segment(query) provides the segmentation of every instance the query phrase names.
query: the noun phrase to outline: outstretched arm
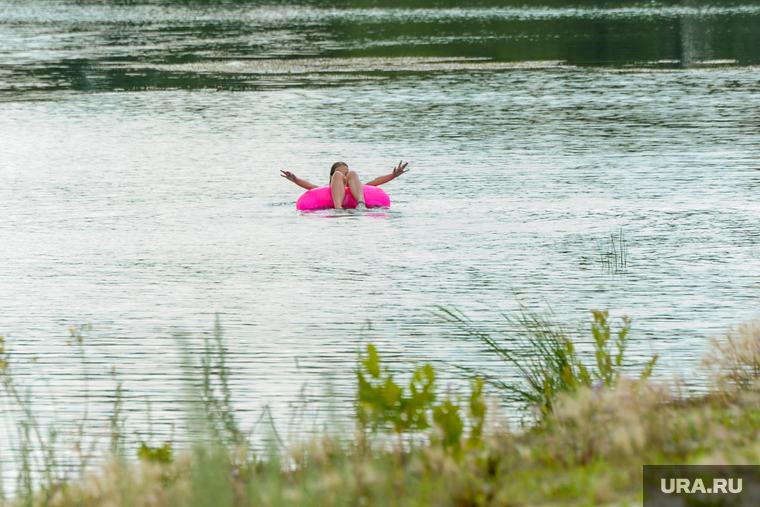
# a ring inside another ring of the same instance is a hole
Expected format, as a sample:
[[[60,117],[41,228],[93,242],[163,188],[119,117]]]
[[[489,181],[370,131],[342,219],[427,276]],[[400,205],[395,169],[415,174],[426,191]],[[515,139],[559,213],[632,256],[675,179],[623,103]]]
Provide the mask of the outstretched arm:
[[[308,190],[314,188],[318,188],[317,186],[307,181],[301,179],[291,172],[287,171],[281,170],[281,176],[293,182],[299,186]]]
[[[401,160],[399,165],[393,169],[392,173],[387,175],[376,178],[365,184],[368,186],[378,186],[388,182],[403,174],[408,171],[407,167],[408,163],[403,163],[403,165]]]

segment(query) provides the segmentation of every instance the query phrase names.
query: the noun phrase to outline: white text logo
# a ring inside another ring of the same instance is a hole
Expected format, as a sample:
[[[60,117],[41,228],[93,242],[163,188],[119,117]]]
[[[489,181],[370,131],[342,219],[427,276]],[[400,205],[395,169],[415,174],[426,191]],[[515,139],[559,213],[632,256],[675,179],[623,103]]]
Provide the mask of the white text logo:
[[[680,478],[676,479],[671,478],[668,485],[668,479],[661,479],[661,491],[665,493],[728,493],[740,493],[742,490],[742,478],[736,479],[736,487],[733,479],[713,478],[712,487],[706,488],[702,479],[695,479],[692,485],[689,479]]]

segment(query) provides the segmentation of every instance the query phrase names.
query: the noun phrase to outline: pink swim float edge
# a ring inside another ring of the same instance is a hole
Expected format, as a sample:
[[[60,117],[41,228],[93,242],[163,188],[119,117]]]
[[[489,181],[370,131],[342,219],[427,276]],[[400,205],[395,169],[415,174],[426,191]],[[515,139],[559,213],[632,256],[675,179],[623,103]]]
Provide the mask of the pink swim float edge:
[[[321,187],[309,190],[300,197],[296,204],[297,210],[308,210],[334,208],[331,192],[331,187]],[[369,207],[375,206],[390,207],[390,199],[385,191],[377,187],[363,185],[365,200],[365,204]],[[346,196],[343,203],[343,208],[355,208],[358,203],[352,196],[347,186],[346,188]]]

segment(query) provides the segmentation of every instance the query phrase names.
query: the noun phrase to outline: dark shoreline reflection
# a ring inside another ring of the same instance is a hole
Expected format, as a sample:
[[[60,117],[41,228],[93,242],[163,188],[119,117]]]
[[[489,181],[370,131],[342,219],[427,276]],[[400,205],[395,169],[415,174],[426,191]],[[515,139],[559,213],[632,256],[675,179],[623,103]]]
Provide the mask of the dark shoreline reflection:
[[[693,0],[640,4],[629,2],[562,2],[558,0],[507,2],[473,2],[465,6],[449,1],[416,0],[402,9],[394,1],[288,2],[264,5],[242,2],[67,2],[41,1],[11,2],[0,8],[0,92],[7,101],[31,91],[37,94],[63,90],[83,92],[158,89],[211,89],[242,90],[282,86],[324,86],[341,80],[305,79],[300,75],[270,78],[239,73],[190,72],[118,67],[113,64],[175,64],[260,59],[391,57],[485,58],[495,62],[561,61],[571,66],[627,68],[633,67],[684,68],[716,65],[760,65],[760,2],[739,2],[721,6]],[[381,69],[370,74],[388,79],[399,75],[398,71]]]

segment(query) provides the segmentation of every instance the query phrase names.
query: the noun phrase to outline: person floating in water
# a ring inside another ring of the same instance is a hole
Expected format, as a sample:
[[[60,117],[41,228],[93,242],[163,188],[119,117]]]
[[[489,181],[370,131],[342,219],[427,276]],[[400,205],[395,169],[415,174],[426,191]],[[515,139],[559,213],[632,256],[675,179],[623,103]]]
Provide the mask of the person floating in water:
[[[356,172],[350,171],[348,165],[343,162],[337,162],[331,166],[330,177],[330,183],[332,200],[335,208],[342,209],[346,193],[347,186],[351,194],[358,203],[357,209],[366,208],[363,187]],[[374,179],[365,184],[368,186],[379,186],[394,179],[408,171],[407,167],[408,163],[404,163],[400,161],[399,165],[393,169],[391,173]],[[281,176],[308,190],[318,188],[318,186],[299,178],[293,172],[281,170]]]

